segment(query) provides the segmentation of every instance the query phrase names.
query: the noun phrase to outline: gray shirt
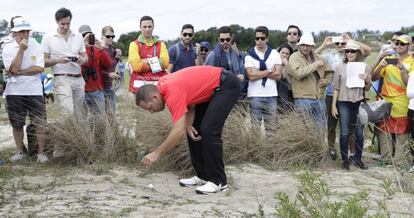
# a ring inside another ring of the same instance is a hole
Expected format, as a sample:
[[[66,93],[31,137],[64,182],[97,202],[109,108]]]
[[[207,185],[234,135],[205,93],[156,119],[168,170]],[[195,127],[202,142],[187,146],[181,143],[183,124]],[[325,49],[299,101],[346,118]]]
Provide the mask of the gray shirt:
[[[355,102],[357,102],[364,99],[364,88],[349,88],[346,86],[347,74],[346,67],[347,69],[347,64],[345,63],[340,63],[336,66],[333,83],[334,90],[339,90],[338,101]],[[370,78],[370,71],[369,66],[365,64],[366,65],[364,73],[368,75],[368,78]]]

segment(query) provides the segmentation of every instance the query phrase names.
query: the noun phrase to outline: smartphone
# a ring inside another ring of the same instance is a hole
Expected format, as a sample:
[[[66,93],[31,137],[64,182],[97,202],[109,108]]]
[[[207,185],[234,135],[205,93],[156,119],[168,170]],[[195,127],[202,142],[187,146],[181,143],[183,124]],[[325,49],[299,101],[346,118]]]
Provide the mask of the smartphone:
[[[343,41],[342,36],[332,36],[332,42],[334,43],[338,42],[342,42]]]
[[[385,58],[386,63],[389,64],[396,65],[397,63],[397,59],[395,58]]]

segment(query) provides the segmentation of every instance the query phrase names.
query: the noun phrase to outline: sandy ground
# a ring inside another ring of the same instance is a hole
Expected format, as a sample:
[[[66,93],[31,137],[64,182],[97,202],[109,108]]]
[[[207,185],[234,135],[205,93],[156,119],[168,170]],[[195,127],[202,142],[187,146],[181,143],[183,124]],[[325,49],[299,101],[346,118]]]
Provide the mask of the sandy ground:
[[[193,187],[179,187],[178,182],[178,176],[168,172],[164,173],[147,174],[133,166],[107,165],[91,165],[80,168],[54,166],[50,164],[38,164],[33,159],[24,163],[11,165],[7,164],[0,167],[0,217],[109,217],[257,217],[262,207],[265,217],[274,216],[275,209],[279,202],[274,197],[277,192],[284,192],[294,199],[299,189],[299,182],[297,176],[303,171],[269,171],[258,166],[250,164],[245,164],[241,166],[227,166],[227,171],[230,189],[226,192],[209,195],[197,195]],[[385,189],[381,187],[385,178],[394,178],[393,169],[376,166],[372,163],[369,170],[363,171],[352,167],[350,172],[345,172],[337,168],[330,168],[316,171],[320,178],[327,183],[332,190],[333,196],[332,200],[339,201],[350,197],[359,191],[365,190],[369,192],[368,213],[374,215],[378,210],[377,201],[385,200],[392,217],[414,217],[414,195],[398,192],[387,197]],[[3,111],[0,111],[0,153],[10,152],[14,146],[10,127],[5,120]],[[155,188],[149,188],[148,184],[152,184]],[[393,189],[398,190],[394,182]]]

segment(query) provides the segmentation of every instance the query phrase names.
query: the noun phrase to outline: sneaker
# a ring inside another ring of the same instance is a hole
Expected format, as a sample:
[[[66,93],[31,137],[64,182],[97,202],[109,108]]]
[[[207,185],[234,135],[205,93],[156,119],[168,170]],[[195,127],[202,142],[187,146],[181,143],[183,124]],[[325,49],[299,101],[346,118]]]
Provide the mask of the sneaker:
[[[16,162],[22,160],[25,156],[26,155],[22,152],[17,152],[17,153],[8,159],[12,162]]]
[[[221,184],[219,185],[217,185],[211,182],[207,182],[205,185],[197,187],[196,189],[196,193],[199,194],[205,194],[216,193],[222,191],[226,191],[228,190],[228,186],[226,185],[222,186]]]
[[[199,178],[200,177],[195,176],[194,177],[186,179],[180,179],[179,182],[180,186],[186,187],[195,186],[199,186],[203,185],[207,183],[208,182],[204,180]]]
[[[374,161],[375,160],[381,160],[382,158],[382,156],[380,154],[376,153],[372,155],[374,156],[372,157]]]
[[[350,170],[349,165],[349,161],[342,161],[341,166],[341,168],[346,170]]]
[[[329,148],[329,156],[331,159],[332,160],[336,160],[336,150],[331,148],[330,150]]]
[[[409,170],[408,172],[410,173],[414,173],[414,166],[412,166]]]
[[[37,162],[44,163],[49,161],[49,159],[46,155],[42,153],[38,153],[37,156]]]
[[[348,156],[349,161],[353,163],[354,161],[354,153],[350,153]]]
[[[364,170],[368,169],[368,165],[367,167],[362,161],[357,161],[353,163],[354,165],[355,166],[359,168]]]

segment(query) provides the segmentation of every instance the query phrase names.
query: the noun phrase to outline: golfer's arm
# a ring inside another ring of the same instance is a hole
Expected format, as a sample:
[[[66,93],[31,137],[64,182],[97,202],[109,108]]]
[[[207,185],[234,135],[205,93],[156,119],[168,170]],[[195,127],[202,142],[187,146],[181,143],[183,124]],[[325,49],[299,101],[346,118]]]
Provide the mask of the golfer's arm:
[[[172,129],[168,135],[166,139],[161,145],[156,148],[155,152],[159,153],[160,156],[165,154],[165,153],[173,148],[180,140],[185,133],[186,119],[187,115],[184,115],[174,124]]]
[[[188,109],[188,111],[185,116],[186,118],[186,127],[192,126],[194,121],[195,115],[195,106],[189,106]]]

